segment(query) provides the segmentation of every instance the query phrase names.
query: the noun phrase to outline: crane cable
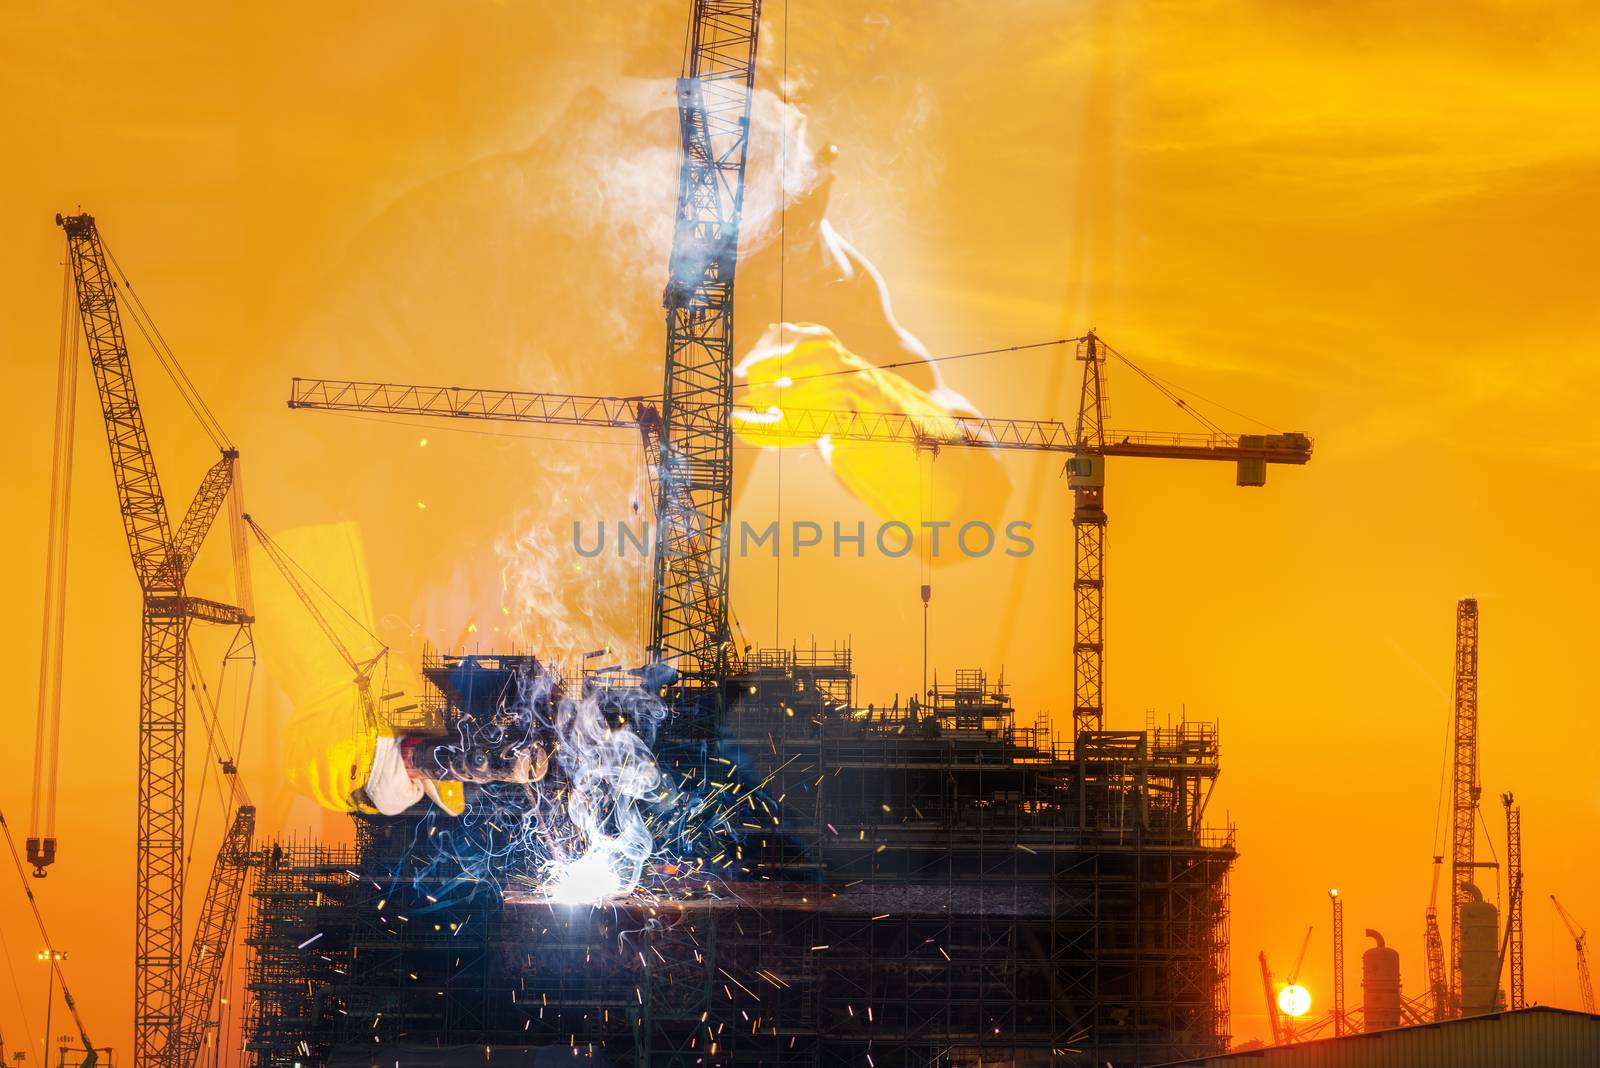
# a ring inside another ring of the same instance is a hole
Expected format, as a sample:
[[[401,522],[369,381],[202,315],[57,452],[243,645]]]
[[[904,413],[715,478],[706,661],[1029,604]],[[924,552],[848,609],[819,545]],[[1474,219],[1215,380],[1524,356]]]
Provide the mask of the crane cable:
[[[215,778],[221,809],[224,836],[232,819],[236,806],[249,804],[249,795],[237,770],[236,747],[230,746],[228,736],[221,723],[219,707],[206,683],[197,657],[191,644],[187,650],[189,687],[201,710],[206,729],[206,750],[203,759],[200,785],[194,805],[194,818],[190,820],[190,832],[185,861],[185,873],[190,870],[200,830],[200,812],[204,808],[207,785]],[[249,698],[253,688],[253,656],[251,681],[247,686],[244,699],[245,711],[240,721],[248,715]],[[220,690],[232,658],[225,655],[218,682]],[[220,756],[213,762],[213,752]]]
[[[1247,421],[1277,433],[1282,432],[1279,428],[1222,404],[1152,373],[1139,366],[1124,354],[1106,343],[1103,339],[1099,339],[1102,348],[1137,374],[1166,398],[1213,434],[1224,437],[1230,436],[1224,429],[1177,394],[1184,393]]]
[[[213,444],[220,450],[231,450],[233,446],[229,437],[191,379],[140,298],[104,237],[100,234],[100,243],[121,281],[120,286],[131,300],[126,309],[141,333],[156,355],[164,370],[176,387],[185,403]]]
[[[251,516],[245,514],[243,521],[255,535],[273,563],[289,578],[292,570],[296,571],[308,581],[335,607],[347,617],[368,637],[381,648],[381,652],[369,659],[368,664],[380,659],[387,649],[381,639],[319,582],[313,574],[286,552],[276,540]],[[347,649],[341,649],[352,668],[359,668],[362,662],[356,661]],[[337,647],[342,644],[323,619],[325,629]],[[301,596],[309,608],[315,608],[310,598]]]
[[[369,704],[370,680],[380,661],[384,664],[386,680],[388,647],[363,621],[347,608],[305,568],[291,557],[250,515],[243,515],[243,521],[256,536],[263,549],[339,656],[356,675],[358,701],[353,722],[356,728],[377,728],[380,724],[375,719],[380,698],[372,697]],[[296,570],[378,647],[378,652],[364,660],[357,660],[355,655],[296,575]]]
[[[70,262],[64,267],[58,348],[58,372],[53,445],[51,500],[48,533],[34,762],[34,778],[30,820],[29,840],[40,840],[46,857],[54,853],[61,714],[61,695],[69,535],[78,370],[78,333]],[[43,875],[44,867],[38,864],[35,875]]]
[[[778,170],[779,226],[778,349],[778,394],[780,410],[786,389],[786,351],[784,347],[786,299],[787,218],[788,82],[789,3],[785,0],[783,14],[782,73],[780,79],[781,104],[778,119],[780,141]],[[781,549],[783,512],[784,461],[785,451],[781,436],[776,450],[775,499],[775,518],[778,525],[780,546],[774,564],[774,646],[781,649],[782,641],[781,623],[783,554]]]
[[[915,366],[920,367],[930,364],[1073,344],[1087,338],[1081,337],[1049,340],[1031,343],[976,350],[939,356],[915,357],[883,364],[874,364],[799,375],[787,376],[790,383],[825,378],[869,373]],[[752,382],[737,382],[732,386],[735,390],[752,388]],[[649,399],[642,396],[618,398],[631,401]]]
[[[8,822],[0,809],[0,827],[4,832],[19,882],[32,911],[36,926],[44,943],[49,962],[60,985],[64,1001],[72,1016],[83,1042],[86,1056],[79,1068],[94,1068],[98,1058],[87,1033],[76,1003],[69,989],[60,957],[55,951],[37,900],[30,886]]]
[[[10,953],[9,945],[5,938],[3,926],[0,926],[0,955],[4,956],[23,1026],[23,1030],[29,1050],[33,1049],[34,1040],[31,1020],[28,1014],[15,969],[15,963]],[[0,1033],[2,1039],[4,1033]]]

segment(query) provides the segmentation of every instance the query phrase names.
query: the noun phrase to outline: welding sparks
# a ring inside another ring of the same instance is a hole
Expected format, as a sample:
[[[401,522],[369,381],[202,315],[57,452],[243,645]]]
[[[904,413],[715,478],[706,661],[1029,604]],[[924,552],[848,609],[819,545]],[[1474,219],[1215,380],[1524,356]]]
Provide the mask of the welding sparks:
[[[545,887],[545,896],[553,903],[573,905],[596,905],[627,890],[607,855],[596,852],[587,854],[557,869]]]

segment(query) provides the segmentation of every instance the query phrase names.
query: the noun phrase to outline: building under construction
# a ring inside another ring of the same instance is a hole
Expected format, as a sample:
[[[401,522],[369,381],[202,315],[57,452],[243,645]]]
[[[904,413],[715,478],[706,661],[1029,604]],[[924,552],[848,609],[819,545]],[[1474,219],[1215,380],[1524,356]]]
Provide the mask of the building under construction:
[[[1029,1061],[1054,1064],[1155,1063],[1224,1050],[1227,1040],[1227,875],[1235,854],[1231,831],[1204,828],[1205,805],[1219,769],[1215,728],[1192,723],[1140,732],[1085,732],[1075,745],[1019,720],[1004,686],[979,671],[957,671],[954,685],[934,685],[927,705],[858,705],[849,649],[755,652],[731,679],[721,735],[705,749],[705,764],[740,782],[715,878],[679,880],[668,893],[653,872],[640,894],[606,906],[555,905],[518,891],[512,873],[437,861],[448,823],[425,817],[361,818],[354,849],[287,842],[270,847],[255,884],[249,971],[252,1012],[248,1045],[259,1068],[388,1064],[430,1047],[430,1059],[455,1046],[461,1058],[574,1055],[622,1064],[919,1066]],[[432,658],[426,669],[437,727],[495,715],[539,665],[531,656]]]

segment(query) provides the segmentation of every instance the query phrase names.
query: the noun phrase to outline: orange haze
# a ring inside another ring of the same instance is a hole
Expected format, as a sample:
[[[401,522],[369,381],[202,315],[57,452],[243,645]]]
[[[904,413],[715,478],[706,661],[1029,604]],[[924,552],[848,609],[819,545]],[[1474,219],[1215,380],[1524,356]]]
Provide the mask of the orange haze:
[[[1209,813],[1240,829],[1231,931],[1235,1036],[1264,1034],[1257,951],[1285,972],[1308,924],[1317,925],[1302,980],[1327,1007],[1329,886],[1348,899],[1353,1002],[1365,926],[1401,949],[1406,992],[1420,991],[1422,928],[1444,747],[1454,600],[1481,598],[1484,815],[1500,849],[1503,789],[1524,805],[1529,998],[1575,1007],[1573,955],[1547,894],[1600,929],[1600,797],[1587,658],[1595,656],[1597,465],[1596,181],[1600,178],[1600,17],[1588,6],[1205,3],[800,4],[768,7],[762,88],[779,91],[784,60],[811,147],[837,145],[829,218],[887,277],[898,318],[936,355],[1062,337],[1093,326],[1155,374],[1318,442],[1310,468],[1273,470],[1265,490],[1237,490],[1223,465],[1110,463],[1109,725],[1142,727],[1146,713],[1220,719],[1226,771]],[[457,3],[65,5],[24,0],[3,10],[0,318],[11,463],[2,544],[13,578],[0,652],[12,689],[3,806],[20,836],[26,823],[62,247],[53,212],[89,210],[245,457],[250,509],[272,530],[348,520],[359,525],[381,633],[397,650],[531,637],[501,611],[503,552],[545,517],[624,518],[639,451],[626,433],[603,444],[288,412],[283,403],[291,374],[622,393],[660,389],[660,311],[676,135],[662,77],[675,75],[686,6]],[[59,865],[39,889],[93,1036],[128,1055],[130,1020],[137,605],[93,406],[82,396],[71,566]],[[1021,453],[996,460],[1012,489],[1002,515],[1032,522],[1037,552],[933,569],[932,663],[1002,669],[1023,710],[1067,714],[1069,504],[1057,462]],[[866,701],[911,693],[921,669],[917,561],[808,558],[738,563],[734,606],[752,642],[853,639]],[[1069,417],[1079,369],[1060,348],[942,364],[946,383],[987,414]],[[738,508],[749,519],[873,519],[811,452],[739,452],[750,470]],[[242,768],[274,831],[334,835],[342,822],[287,792],[278,729],[288,716],[266,647]],[[15,978],[0,976],[0,1022],[12,1049],[41,1041],[44,975],[17,886],[2,876],[0,917]],[[134,353],[169,499],[181,508],[211,457],[146,349]],[[752,255],[743,328],[808,319],[819,295],[793,261],[782,293]],[[1113,423],[1136,429],[1192,429],[1185,416],[1114,365]],[[752,150],[752,212],[771,212],[780,145],[770,116]],[[196,589],[226,598],[225,553],[213,538]],[[641,609],[630,594],[597,625],[629,633]],[[211,794],[200,825],[199,872],[219,833]],[[953,454],[933,465],[932,480],[968,478]]]

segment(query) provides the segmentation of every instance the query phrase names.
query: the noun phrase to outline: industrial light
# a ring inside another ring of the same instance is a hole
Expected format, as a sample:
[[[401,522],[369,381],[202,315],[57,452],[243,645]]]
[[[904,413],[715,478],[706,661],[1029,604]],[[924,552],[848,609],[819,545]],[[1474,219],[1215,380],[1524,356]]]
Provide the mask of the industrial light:
[[[1311,1001],[1310,995],[1306,988],[1297,984],[1291,984],[1283,987],[1278,993],[1277,1002],[1279,1008],[1285,1015],[1296,1018],[1302,1017],[1309,1012]]]

